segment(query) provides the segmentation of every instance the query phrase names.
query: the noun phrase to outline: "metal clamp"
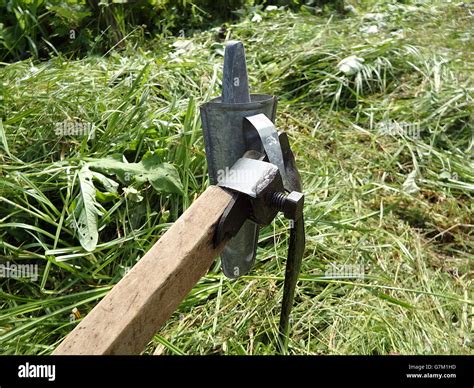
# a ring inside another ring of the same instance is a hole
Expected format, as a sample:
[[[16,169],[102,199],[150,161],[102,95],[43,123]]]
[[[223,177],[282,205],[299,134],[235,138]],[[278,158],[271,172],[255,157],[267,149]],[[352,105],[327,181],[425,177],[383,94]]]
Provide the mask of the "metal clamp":
[[[294,191],[286,194],[280,171],[276,165],[262,160],[268,157],[255,151],[250,151],[245,154],[245,157],[238,160],[218,185],[233,192],[233,199],[222,215],[216,230],[214,241],[216,246],[222,242],[238,234],[242,226],[246,222],[250,221],[260,226],[265,226],[270,224],[280,210],[286,217],[294,222],[290,233],[290,240],[288,252],[282,307],[279,326],[280,334],[280,341],[282,348],[286,348],[289,325],[289,318],[294,298],[294,294],[299,273],[305,244],[303,215],[304,199],[304,193]],[[234,275],[238,277],[240,269],[236,266]]]
[[[300,270],[305,243],[303,213],[304,198],[301,181],[289,143],[287,135],[283,132],[279,133],[274,124],[276,105],[276,98],[269,95],[249,94],[247,73],[244,48],[241,42],[230,42],[226,47],[224,61],[223,86],[222,96],[212,100],[201,107],[201,115],[211,184],[216,184],[229,190],[234,194],[233,199],[221,218],[216,231],[215,244],[231,238],[221,256],[223,272],[227,277],[234,278],[247,274],[254,263],[257,245],[259,228],[270,224],[280,210],[293,221],[290,236],[284,288],[282,311],[280,317],[281,344],[286,347],[290,311],[293,303],[295,289]]]
[[[260,94],[249,94],[248,79],[245,58],[245,51],[241,42],[234,41],[228,43],[225,50],[223,76],[223,87],[222,96],[214,99],[201,106],[201,116],[209,174],[211,184],[217,184],[224,173],[230,169],[239,158],[248,150],[243,128],[243,121],[245,117],[251,116],[262,113],[272,120],[275,118],[276,98],[270,95]],[[246,222],[238,233],[226,246],[221,256],[222,268],[225,275],[230,278],[235,278],[249,272],[255,260],[255,255],[258,236],[258,226],[250,222]]]

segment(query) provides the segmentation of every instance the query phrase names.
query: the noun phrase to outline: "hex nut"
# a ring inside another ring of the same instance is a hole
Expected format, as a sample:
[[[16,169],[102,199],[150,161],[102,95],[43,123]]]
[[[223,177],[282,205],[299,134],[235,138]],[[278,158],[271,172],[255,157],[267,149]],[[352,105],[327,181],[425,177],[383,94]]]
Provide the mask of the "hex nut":
[[[293,219],[299,218],[303,211],[304,203],[304,194],[296,191],[292,191],[286,196],[283,206],[283,212],[286,218]]]

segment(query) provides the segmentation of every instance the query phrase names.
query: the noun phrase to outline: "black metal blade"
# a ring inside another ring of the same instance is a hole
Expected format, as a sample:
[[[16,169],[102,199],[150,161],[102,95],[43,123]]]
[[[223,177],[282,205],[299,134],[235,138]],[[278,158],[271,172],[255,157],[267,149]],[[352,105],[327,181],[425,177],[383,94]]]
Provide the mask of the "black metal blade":
[[[304,219],[302,216],[295,220],[293,226],[290,230],[290,237],[285,275],[284,289],[282,305],[280,316],[279,328],[280,338],[280,345],[282,352],[286,352],[288,339],[290,314],[293,304],[296,286],[300,272],[305,245],[305,238]]]

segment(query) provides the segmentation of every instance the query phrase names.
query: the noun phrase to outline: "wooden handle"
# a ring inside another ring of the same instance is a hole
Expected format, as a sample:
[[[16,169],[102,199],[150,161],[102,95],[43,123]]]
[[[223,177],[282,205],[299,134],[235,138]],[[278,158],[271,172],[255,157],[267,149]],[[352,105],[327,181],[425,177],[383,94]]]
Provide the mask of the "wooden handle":
[[[231,194],[216,186],[211,186],[196,200],[130,271],[108,294],[75,328],[54,351],[54,355],[86,354],[90,355],[113,354],[139,354],[157,331],[176,309],[192,288],[208,270],[214,259],[223,249],[225,242],[216,248],[212,244],[217,222],[232,198]]]

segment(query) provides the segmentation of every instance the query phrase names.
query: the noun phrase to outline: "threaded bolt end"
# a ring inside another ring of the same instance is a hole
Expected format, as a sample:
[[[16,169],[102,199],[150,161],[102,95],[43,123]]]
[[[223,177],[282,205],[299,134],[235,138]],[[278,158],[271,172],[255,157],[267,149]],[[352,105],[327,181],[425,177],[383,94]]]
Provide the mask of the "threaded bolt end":
[[[282,211],[284,210],[284,206],[287,196],[287,194],[283,192],[274,192],[272,195],[271,200],[270,202],[272,206],[280,211]]]

